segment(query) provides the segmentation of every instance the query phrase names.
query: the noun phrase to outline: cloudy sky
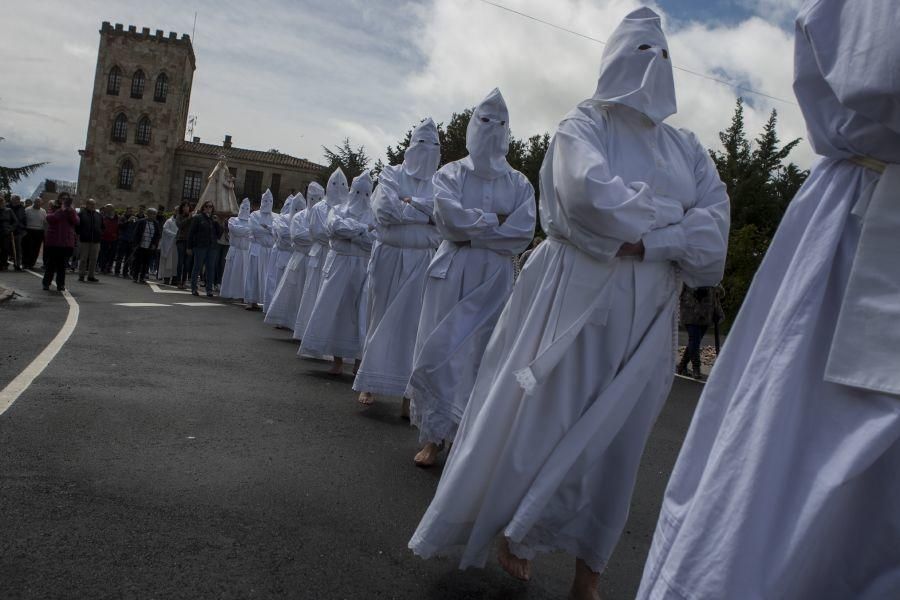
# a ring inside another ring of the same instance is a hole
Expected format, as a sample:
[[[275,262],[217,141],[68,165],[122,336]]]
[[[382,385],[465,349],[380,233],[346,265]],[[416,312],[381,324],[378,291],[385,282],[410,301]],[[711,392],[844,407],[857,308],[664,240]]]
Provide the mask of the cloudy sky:
[[[321,162],[323,145],[333,146],[347,135],[377,158],[424,115],[445,122],[451,113],[475,105],[492,87],[500,87],[509,104],[513,133],[520,137],[551,130],[573,105],[592,94],[603,45],[505,11],[480,0],[226,0],[185,2],[181,0],[136,1],[2,0],[7,6],[0,29],[0,153],[0,165],[11,166],[49,160],[51,164],[15,189],[28,195],[43,177],[77,180],[78,150],[84,146],[101,21],[189,34],[198,13],[194,45],[197,63],[189,112],[199,118],[194,134],[214,144],[230,133],[237,147],[274,149]],[[649,4],[664,16],[673,64],[792,101],[787,103],[757,96],[676,70],[679,113],[668,122],[694,130],[706,145],[718,147],[717,132],[728,125],[737,95],[746,97],[748,127],[755,135],[773,107],[779,111],[782,140],[806,135],[791,89],[792,19],[800,0],[660,0]],[[601,40],[606,40],[623,16],[641,4],[634,0],[495,0],[499,4]],[[802,166],[808,166],[813,155],[804,143],[791,157]]]

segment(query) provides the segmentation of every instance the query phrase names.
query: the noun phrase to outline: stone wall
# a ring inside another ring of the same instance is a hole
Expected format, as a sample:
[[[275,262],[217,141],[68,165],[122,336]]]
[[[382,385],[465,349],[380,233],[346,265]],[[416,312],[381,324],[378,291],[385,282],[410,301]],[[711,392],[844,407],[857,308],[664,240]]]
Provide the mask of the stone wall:
[[[118,206],[169,204],[170,183],[173,179],[175,148],[184,140],[195,62],[191,41],[187,35],[178,36],[172,32],[165,36],[161,29],[152,34],[146,27],[139,32],[133,25],[126,30],[118,23],[114,27],[104,21],[100,31],[100,39],[86,143],[81,160],[78,183],[79,198],[94,197],[101,205],[110,202]],[[119,189],[119,169],[125,159],[131,160],[136,170],[131,190]],[[113,123],[120,113],[127,117],[127,133],[125,141],[112,141]],[[150,141],[145,146],[136,142],[138,123],[143,116],[149,118],[151,125]],[[145,84],[142,99],[133,98],[131,94],[132,76],[139,69],[144,72]],[[120,69],[122,77],[118,95],[107,94],[108,75],[115,65]],[[157,78],[162,72],[168,77],[168,91],[164,103],[154,99]]]

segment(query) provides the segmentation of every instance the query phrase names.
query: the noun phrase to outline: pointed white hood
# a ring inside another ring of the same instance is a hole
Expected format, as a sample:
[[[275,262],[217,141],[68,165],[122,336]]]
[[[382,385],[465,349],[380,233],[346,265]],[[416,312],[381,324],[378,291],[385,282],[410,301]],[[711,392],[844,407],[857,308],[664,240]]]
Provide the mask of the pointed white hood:
[[[339,166],[330,177],[327,184],[325,196],[325,200],[329,206],[333,208],[347,202],[349,191],[346,177]]]
[[[673,74],[667,41],[662,29],[659,15],[649,8],[643,7],[628,14],[610,37],[603,55],[597,87],[593,99],[598,102],[626,105],[642,113],[658,125],[677,111]]]
[[[242,201],[240,205],[237,217],[238,219],[248,221],[250,216],[251,206],[250,199],[245,197]]]
[[[283,216],[287,216],[291,214],[293,210],[292,208],[294,200],[294,195],[289,195],[286,199],[279,213]]]
[[[475,108],[467,128],[466,145],[469,155],[463,162],[478,175],[488,179],[493,179],[502,176],[511,169],[506,160],[509,145],[510,133],[508,108],[498,88],[494,88],[480,104]]]
[[[298,212],[306,208],[307,205],[302,193],[298,192],[293,196],[291,208],[289,215],[291,218]]]
[[[259,212],[266,214],[271,214],[272,212],[274,200],[273,196],[270,190],[268,188],[262,196]]]
[[[430,116],[414,129],[411,135],[409,146],[404,153],[403,170],[406,174],[414,178],[422,180],[431,179],[440,164],[440,141],[437,128]]]
[[[325,190],[318,182],[311,182],[308,187],[307,196],[307,207],[311,208],[321,200],[325,195]]]
[[[370,197],[373,189],[373,185],[369,170],[365,170],[353,180],[350,190],[348,206],[347,211],[350,216],[357,218],[361,217],[366,211],[370,210]]]

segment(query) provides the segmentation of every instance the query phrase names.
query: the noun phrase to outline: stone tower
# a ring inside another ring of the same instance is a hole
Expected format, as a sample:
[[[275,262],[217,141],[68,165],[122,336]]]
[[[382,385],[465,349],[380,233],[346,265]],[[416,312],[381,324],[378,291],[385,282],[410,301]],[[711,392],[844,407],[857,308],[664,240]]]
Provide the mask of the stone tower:
[[[126,31],[122,25],[105,22],[101,26],[99,48],[85,148],[79,151],[81,158],[78,181],[78,198],[94,197],[100,205],[111,203],[118,206],[169,204],[169,190],[177,146],[184,140],[195,62],[190,36],[156,30],[154,35],[145,27],[140,32],[132,25]]]

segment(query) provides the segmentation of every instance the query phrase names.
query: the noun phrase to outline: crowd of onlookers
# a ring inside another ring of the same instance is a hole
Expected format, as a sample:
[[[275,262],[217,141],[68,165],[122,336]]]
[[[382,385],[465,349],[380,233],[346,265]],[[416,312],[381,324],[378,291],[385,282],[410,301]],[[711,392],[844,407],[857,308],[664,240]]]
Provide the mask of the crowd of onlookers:
[[[14,194],[8,202],[0,195],[0,271],[8,270],[11,262],[13,270],[34,269],[40,257],[44,271],[43,288],[48,291],[55,277],[58,291],[65,290],[66,271],[77,272],[79,282],[98,283],[98,274],[132,279],[135,283],[145,283],[151,276],[184,290],[189,277],[195,295],[199,280],[209,281],[208,296],[220,285],[229,242],[227,227],[205,206],[195,214],[190,202],[183,202],[168,218],[163,207],[126,207],[119,212],[111,203],[98,209],[95,199],[87,199],[81,207],[75,208],[72,196],[62,193],[45,208],[41,199],[23,200]]]

